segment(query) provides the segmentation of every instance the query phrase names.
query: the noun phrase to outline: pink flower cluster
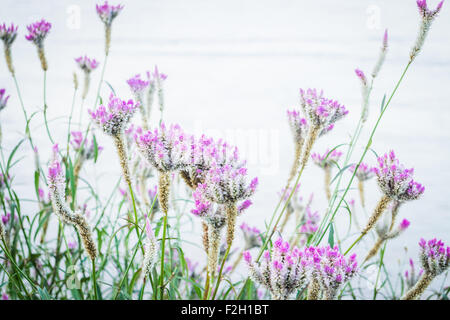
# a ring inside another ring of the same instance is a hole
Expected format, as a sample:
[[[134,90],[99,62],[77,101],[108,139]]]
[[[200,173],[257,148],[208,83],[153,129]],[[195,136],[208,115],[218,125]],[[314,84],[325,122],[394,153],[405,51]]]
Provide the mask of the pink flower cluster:
[[[313,212],[310,208],[311,207],[307,207],[305,210],[305,222],[300,228],[300,233],[305,234],[307,235],[312,234],[317,231],[318,227],[318,222],[320,221],[320,217],[317,210]]]
[[[301,117],[300,112],[296,110],[287,110],[288,121],[292,132],[294,136],[294,142],[298,143],[302,143],[306,136],[306,135],[308,128],[307,120],[305,118]]]
[[[432,275],[436,276],[444,272],[450,265],[450,246],[446,246],[442,241],[435,238],[428,241],[422,238],[419,243],[420,249],[421,250],[420,257],[421,263],[424,270],[428,273]]]
[[[430,10],[428,7],[426,0],[417,0],[417,4],[420,14],[422,15],[423,19],[431,19],[435,17],[440,11],[443,5],[443,0],[440,2],[438,4],[435,10]]]
[[[341,286],[343,284],[356,275],[358,271],[356,257],[355,253],[347,259],[339,251],[337,245],[334,248],[328,247],[310,247],[305,249],[305,253],[309,257],[310,265],[310,277],[319,283],[325,298],[328,299],[333,299],[336,297],[338,290]]]
[[[280,236],[274,243],[271,251],[266,250],[263,255],[262,262],[257,264],[253,262],[252,257],[249,251],[245,251],[243,254],[244,259],[248,267],[250,276],[254,281],[263,285],[271,294],[273,299],[282,300],[288,299],[291,294],[307,285],[308,281],[307,277],[309,261],[304,251],[295,247],[291,249],[288,242],[284,242]]]
[[[6,107],[7,103],[8,100],[10,96],[6,96],[5,91],[6,93],[5,89],[0,89],[0,111],[4,109]]]
[[[374,169],[375,172],[378,178],[378,184],[385,195],[394,200],[402,201],[418,199],[423,193],[425,189],[421,184],[413,180],[413,169],[407,169],[401,164],[399,162],[395,155],[394,151],[391,151],[390,153],[378,158],[378,167]]]
[[[328,99],[323,96],[323,90],[319,94],[316,89],[307,89],[306,91],[300,88],[300,101],[302,110],[308,119],[309,125],[313,126],[321,130],[320,134],[322,135],[333,129],[334,123],[343,117],[349,113],[344,106],[340,104],[335,100]]]
[[[336,164],[339,160],[342,155],[342,152],[338,151],[335,149],[330,152],[328,149],[323,154],[315,153],[312,154],[311,157],[314,163],[320,167],[322,168],[326,168],[331,166],[332,164]]]
[[[107,0],[103,5],[96,4],[96,10],[98,15],[103,22],[107,27],[111,26],[112,22],[117,16],[123,8],[123,6],[119,4],[120,5],[113,6],[115,5],[109,5]]]
[[[135,103],[131,99],[127,101],[122,100],[111,93],[107,107],[100,105],[95,111],[87,110],[95,123],[107,134],[113,136],[121,134],[125,127],[128,123],[135,112],[140,106],[139,103]]]
[[[127,80],[127,83],[132,91],[135,95],[141,95],[148,86],[149,85],[149,81],[146,81],[142,79],[140,74],[138,74],[133,77]]]
[[[8,27],[4,22],[0,27],[0,38],[3,42],[6,48],[9,48],[17,37],[17,33],[18,27],[13,24],[12,24]]]
[[[25,37],[27,40],[33,42],[37,47],[41,48],[43,45],[43,41],[49,32],[52,26],[51,23],[47,22],[45,19],[41,19],[43,20],[34,23],[27,26],[27,29],[29,33]]]
[[[85,56],[81,56],[77,58],[75,58],[75,60],[79,67],[85,72],[89,73],[93,70],[97,68],[99,64],[99,62],[94,59],[92,59],[88,58],[85,54]]]
[[[248,198],[253,195],[258,184],[258,178],[253,178],[248,184],[247,179],[247,169],[243,167],[239,168],[233,168],[231,165],[227,164],[221,167],[219,166],[213,166],[208,171],[205,177],[205,183],[206,187],[204,191],[207,198],[216,203],[221,204],[228,204],[235,203]]]
[[[219,205],[215,205],[211,202],[205,197],[206,185],[200,184],[193,193],[193,196],[195,204],[195,208],[191,210],[191,213],[203,219],[207,223],[215,229],[219,230],[225,225],[226,219],[224,207]]]
[[[179,170],[184,167],[187,161],[189,146],[187,136],[178,124],[166,126],[163,122],[160,127],[142,134],[135,134],[135,140],[139,150],[145,159],[160,172],[171,172]]]
[[[356,171],[355,175],[359,181],[365,181],[371,178],[375,175],[376,171],[376,167],[370,167],[368,164],[361,162]],[[352,164],[349,169],[352,173],[354,172],[356,168],[356,164]]]

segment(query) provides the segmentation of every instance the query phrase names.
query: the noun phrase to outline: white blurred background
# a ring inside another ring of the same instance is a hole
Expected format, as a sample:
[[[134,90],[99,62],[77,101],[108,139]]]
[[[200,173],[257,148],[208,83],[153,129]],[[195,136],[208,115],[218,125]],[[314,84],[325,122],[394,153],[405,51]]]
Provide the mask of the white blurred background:
[[[286,108],[298,105],[298,88],[316,87],[324,90],[326,96],[341,101],[350,111],[349,117],[337,124],[334,131],[320,139],[313,151],[322,152],[348,140],[356,125],[360,112],[360,84],[354,73],[356,66],[369,74],[377,58],[385,27],[389,30],[389,52],[384,66],[374,85],[369,122],[361,138],[364,143],[378,115],[383,94],[390,94],[408,60],[409,51],[416,38],[419,22],[419,16],[415,1],[363,1],[237,0],[122,1],[125,7],[113,24],[112,46],[105,77],[120,96],[131,97],[125,80],[138,73],[144,73],[156,64],[168,77],[165,84],[166,107],[164,117],[167,123],[177,122],[188,131],[209,133],[236,143],[249,162],[249,173],[259,177],[260,185],[252,206],[240,220],[264,229],[264,220],[269,218],[278,200],[277,193],[286,181],[293,158],[293,144],[286,117]],[[410,69],[384,117],[374,139],[373,148],[379,155],[393,148],[406,166],[415,168],[417,180],[426,186],[425,194],[420,200],[404,204],[399,217],[411,220],[411,225],[405,234],[389,243],[386,257],[392,272],[403,272],[405,259],[413,256],[416,262],[419,237],[438,237],[450,243],[449,159],[450,123],[450,4],[445,3],[440,16],[433,25],[423,50]],[[32,1],[2,0],[1,22],[14,22],[20,26],[18,39],[13,46],[13,59],[28,113],[42,108],[42,73],[35,48],[24,39],[26,25],[43,17],[54,25],[44,44],[49,63],[48,80],[48,102],[50,125],[54,137],[63,145],[73,92],[72,73],[77,70],[73,58],[86,54],[104,63],[104,28],[96,14],[94,1]],[[24,122],[13,83],[5,64],[0,62],[0,87],[5,87],[11,96],[8,106],[1,114],[5,149],[10,150],[23,132]],[[99,158],[96,170],[88,165],[85,170],[102,196],[107,197],[120,172],[110,139],[97,132],[99,143],[106,148]],[[315,195],[313,207],[322,214],[326,208],[322,170],[311,163],[302,178],[302,195],[306,198],[312,191]],[[19,153],[28,157],[15,168],[15,183],[24,198],[34,199],[32,154],[25,143]],[[50,155],[50,144],[42,124],[42,116],[38,115],[32,124],[34,137],[44,162]],[[381,195],[374,180],[366,185],[367,209],[372,209]],[[92,73],[92,85],[85,107],[92,107],[100,75],[98,70]],[[340,234],[345,234],[348,216],[343,210],[338,216]],[[185,245],[193,260],[205,260],[199,248]],[[347,199],[356,198],[359,221],[365,221],[356,191]],[[363,254],[373,241],[369,239],[355,250]],[[362,145],[356,148],[354,161],[362,154]],[[366,161],[375,164],[375,156],[369,152]],[[103,98],[110,94],[106,85],[102,89]],[[80,100],[78,100],[74,119],[78,119]],[[154,111],[154,124],[160,116]],[[353,237],[342,245],[346,249]],[[429,1],[433,9],[438,1]],[[200,242],[196,234],[191,240]]]

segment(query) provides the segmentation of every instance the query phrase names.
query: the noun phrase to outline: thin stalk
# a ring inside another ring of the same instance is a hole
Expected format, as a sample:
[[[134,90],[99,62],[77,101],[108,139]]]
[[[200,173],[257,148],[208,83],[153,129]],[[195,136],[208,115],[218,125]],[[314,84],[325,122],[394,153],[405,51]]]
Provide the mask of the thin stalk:
[[[162,249],[161,258],[161,262],[160,281],[160,299],[163,300],[164,298],[164,269],[165,249],[166,234],[167,228],[167,212],[164,213],[163,224],[163,232],[162,243],[161,247]]]
[[[98,300],[97,291],[96,273],[95,260],[96,259],[92,259],[92,278],[93,284],[94,296],[94,300]]]
[[[363,160],[369,149],[372,144],[373,138],[381,120],[383,116],[399,87],[408,69],[412,62],[409,62],[405,68],[403,72],[387,102],[380,114],[374,127],[371,133],[363,153],[358,163],[344,192],[340,199],[338,204],[331,217],[330,221],[332,221],[345,198],[347,194],[354,179],[357,170]],[[319,244],[330,226],[330,223],[328,223],[325,229],[322,233],[320,237],[315,243],[316,245]],[[350,251],[348,249],[346,253]],[[361,237],[357,240],[359,241]],[[353,243],[352,247],[355,245]]]

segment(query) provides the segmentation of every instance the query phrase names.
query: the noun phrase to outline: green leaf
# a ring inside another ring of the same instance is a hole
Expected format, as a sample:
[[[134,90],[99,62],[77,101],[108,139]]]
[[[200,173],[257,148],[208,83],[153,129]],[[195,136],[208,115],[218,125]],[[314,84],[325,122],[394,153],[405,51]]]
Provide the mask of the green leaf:
[[[330,229],[328,239],[328,244],[331,246],[329,247],[334,247],[334,228],[332,222],[330,225]]]
[[[97,142],[96,137],[97,136],[93,135],[94,152],[94,163],[96,163],[98,155],[98,146]]]

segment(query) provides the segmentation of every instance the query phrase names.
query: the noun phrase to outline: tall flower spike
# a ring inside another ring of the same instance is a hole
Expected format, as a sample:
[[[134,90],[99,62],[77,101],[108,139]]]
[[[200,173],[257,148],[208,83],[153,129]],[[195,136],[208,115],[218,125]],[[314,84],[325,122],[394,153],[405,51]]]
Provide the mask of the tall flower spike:
[[[331,180],[331,175],[332,165],[337,163],[342,155],[342,152],[338,151],[335,149],[330,152],[328,148],[324,154],[312,153],[311,157],[314,163],[323,169],[325,174],[325,191],[328,201],[331,197],[331,192],[330,188]]]
[[[304,168],[307,163],[313,146],[317,138],[333,129],[335,122],[348,114],[348,112],[345,107],[334,100],[328,99],[323,96],[323,92],[318,93],[316,89],[307,89],[306,91],[300,88],[300,106],[307,119],[309,129],[307,138],[306,138],[302,152],[301,163],[301,167]]]
[[[14,70],[12,62],[11,51],[11,47],[17,36],[17,32],[18,28],[19,27],[12,24],[8,27],[4,22],[0,27],[0,38],[3,42],[4,46],[4,50],[6,62],[8,69],[11,73],[12,74],[14,74]]]
[[[45,71],[48,69],[48,66],[44,50],[44,40],[47,36],[52,26],[51,24],[44,19],[34,23],[27,26],[28,33],[25,37],[28,41],[33,42],[36,46],[38,51],[38,55],[40,60],[42,69]]]
[[[143,125],[143,128],[146,132],[148,129],[148,116],[147,109],[143,102],[143,97],[144,93],[149,85],[149,81],[142,80],[140,74],[139,74],[127,80],[127,83],[133,93],[135,100],[139,102],[141,104],[141,108],[140,108]]]
[[[209,275],[215,277],[217,269],[220,249],[221,231],[226,223],[225,209],[223,205],[215,205],[208,200],[205,196],[206,185],[200,184],[193,193],[193,197],[195,202],[195,209],[191,209],[191,213],[201,218],[207,224],[207,234],[204,234],[205,240],[205,249],[207,253],[207,270]]]
[[[183,168],[187,154],[188,146],[186,136],[179,125],[171,125],[167,128],[163,122],[160,127],[140,135],[135,134],[135,140],[142,157],[151,165],[157,169],[159,177],[158,194],[159,203],[164,213],[168,212],[170,181],[170,174]]]
[[[244,259],[248,267],[250,277],[256,282],[261,284],[270,292],[273,299],[278,300],[287,300],[297,290],[304,288],[307,284],[307,269],[309,262],[304,252],[295,247],[291,249],[289,243],[282,240],[282,238],[278,238],[270,251],[266,250],[263,255],[262,262],[258,263],[253,262],[252,257],[249,251],[245,251],[243,254]]]
[[[371,88],[369,85],[368,81],[363,71],[359,69],[355,69],[355,73],[358,78],[360,79],[361,85],[362,104],[361,115],[361,119],[363,123],[367,121],[368,115],[369,103],[369,99]]]
[[[413,261],[410,257],[409,262],[410,269],[406,270],[404,275],[406,284],[408,290],[412,288],[418,281],[419,279],[422,275],[424,271],[423,269],[420,269],[418,273],[416,274],[415,266]]]
[[[93,111],[89,110],[88,111],[94,122],[97,125],[102,129],[104,133],[113,137],[119,158],[124,178],[128,186],[131,186],[131,180],[128,165],[128,161],[125,148],[123,135],[124,129],[131,119],[139,105],[131,100],[125,101],[111,94],[109,100],[107,107],[100,105],[97,110]]]
[[[111,27],[113,21],[124,7],[120,4],[115,6],[113,5],[109,5],[107,0],[103,5],[97,4],[96,6],[96,10],[99,17],[104,24],[105,28],[105,53],[108,57],[110,47],[111,39]]]
[[[231,165],[225,165],[221,167],[213,166],[207,173],[205,179],[205,185],[206,187],[204,192],[207,199],[216,203],[225,205],[227,220],[227,244],[230,249],[234,238],[236,219],[238,213],[237,202],[245,200],[254,194],[255,191],[258,184],[258,179],[256,178],[252,179],[250,183],[247,182],[247,169],[243,167],[237,169],[232,167]]]
[[[382,45],[378,59],[373,69],[372,74],[372,78],[375,78],[378,74],[381,69],[381,68],[384,63],[387,52],[388,46],[388,30],[386,29],[384,34],[383,39]]]
[[[361,162],[357,170],[356,168],[356,164],[353,164],[349,169],[352,173],[356,170],[355,176],[357,177],[358,181],[358,187],[361,203],[364,208],[365,206],[364,185],[364,181],[371,179],[374,175],[375,177],[375,171],[376,171],[374,167],[370,167],[368,164]]]
[[[429,31],[431,27],[432,23],[437,16],[441,9],[444,1],[439,2],[435,10],[431,10],[428,8],[426,0],[417,0],[417,4],[419,12],[421,18],[421,22],[417,38],[415,43],[410,53],[410,63],[415,59],[422,49],[423,46]]]
[[[356,259],[356,255],[354,254],[347,259],[341,254],[336,245],[334,248],[328,247],[309,247],[304,250],[309,260],[309,272],[310,282],[317,281],[323,294],[323,299],[327,300],[331,300],[335,299],[339,289],[342,285],[357,274],[358,270]]]
[[[159,105],[161,113],[161,120],[162,118],[162,113],[164,109],[164,97],[163,84],[166,79],[167,79],[167,75],[163,73],[160,73],[156,65],[154,71],[153,76],[155,81],[158,92],[158,97]]]
[[[301,117],[299,111],[295,110],[288,110],[287,113],[289,124],[293,135],[295,147],[295,151],[294,160],[289,177],[288,186],[292,180],[295,176],[298,170],[299,165],[302,152],[302,148],[308,131],[308,127],[306,119]]]
[[[49,189],[51,200],[55,214],[60,218],[60,220],[68,224],[75,226],[83,242],[83,245],[87,253],[92,260],[95,260],[97,253],[95,242],[94,242],[92,233],[85,216],[80,213],[74,213],[65,202],[65,178],[61,164],[56,153],[54,159],[48,169],[48,177]]]
[[[427,241],[422,238],[419,243],[420,249],[420,259],[424,272],[417,282],[402,298],[402,300],[411,300],[418,299],[430,284],[433,279],[448,269],[450,265],[450,246],[446,246],[441,240],[433,239]]]
[[[382,197],[375,209],[362,233],[363,236],[374,226],[385,210],[390,202],[394,200],[399,202],[417,199],[422,195],[425,189],[421,184],[413,180],[413,169],[407,169],[401,164],[399,162],[395,155],[394,151],[390,151],[390,153],[378,158],[378,166],[374,169],[377,176],[378,185],[383,193]]]
[[[144,244],[145,247],[144,252],[144,256],[142,265],[143,275],[144,277],[150,274],[152,269],[154,268],[157,263],[159,257],[158,256],[159,247],[151,226],[149,219],[147,217],[145,229],[147,237]]]
[[[99,63],[97,60],[88,58],[85,54],[85,56],[81,56],[77,58],[75,58],[75,61],[79,67],[84,73],[85,76],[84,87],[82,95],[82,99],[85,99],[87,95],[89,89],[90,79],[90,73],[98,67]]]

